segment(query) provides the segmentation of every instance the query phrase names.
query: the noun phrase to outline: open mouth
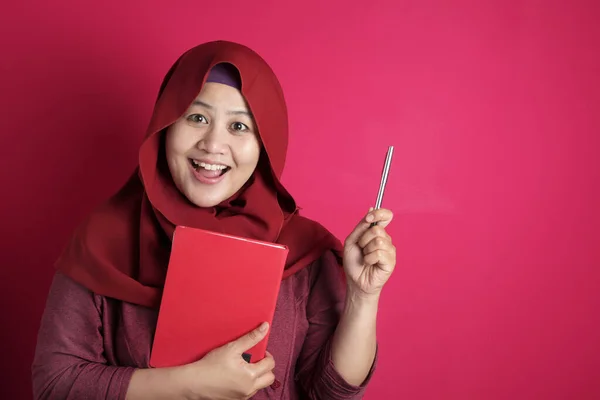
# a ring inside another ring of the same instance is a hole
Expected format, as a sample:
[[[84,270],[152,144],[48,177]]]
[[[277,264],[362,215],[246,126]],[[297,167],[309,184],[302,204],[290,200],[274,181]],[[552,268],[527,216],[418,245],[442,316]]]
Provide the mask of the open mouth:
[[[231,169],[230,167],[220,164],[211,164],[203,162],[198,161],[193,159],[188,159],[191,165],[197,172],[202,174],[208,177],[218,177],[223,175]]]

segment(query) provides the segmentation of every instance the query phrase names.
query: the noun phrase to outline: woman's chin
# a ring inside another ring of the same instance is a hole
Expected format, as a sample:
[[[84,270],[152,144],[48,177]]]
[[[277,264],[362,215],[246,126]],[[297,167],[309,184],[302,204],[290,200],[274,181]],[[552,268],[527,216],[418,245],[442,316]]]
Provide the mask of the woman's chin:
[[[209,208],[214,207],[226,200],[229,196],[223,193],[218,192],[211,190],[198,190],[196,187],[195,190],[190,191],[186,194],[186,198],[193,204],[198,207],[203,208]]]

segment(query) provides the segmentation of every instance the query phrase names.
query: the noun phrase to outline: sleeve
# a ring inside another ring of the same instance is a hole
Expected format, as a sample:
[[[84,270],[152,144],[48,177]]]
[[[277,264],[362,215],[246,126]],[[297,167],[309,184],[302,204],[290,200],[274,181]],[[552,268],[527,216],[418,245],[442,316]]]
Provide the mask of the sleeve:
[[[297,379],[307,398],[311,400],[357,400],[362,399],[367,385],[371,379],[377,362],[377,352],[374,362],[366,379],[360,386],[354,386],[346,382],[336,370],[331,357],[331,342],[343,309],[345,300],[345,285],[342,279],[339,265],[333,253],[327,253],[318,263],[311,266],[311,281],[310,290],[307,302],[307,317],[309,324],[307,335],[297,363]]]
[[[102,333],[103,328],[100,310],[95,301],[94,294],[64,275],[57,273],[54,278],[49,293],[46,305],[41,321],[32,369],[32,375],[34,399],[44,399],[61,400],[65,399],[90,400],[111,399],[124,400],[134,368],[126,367],[109,366],[103,354],[104,349]]]

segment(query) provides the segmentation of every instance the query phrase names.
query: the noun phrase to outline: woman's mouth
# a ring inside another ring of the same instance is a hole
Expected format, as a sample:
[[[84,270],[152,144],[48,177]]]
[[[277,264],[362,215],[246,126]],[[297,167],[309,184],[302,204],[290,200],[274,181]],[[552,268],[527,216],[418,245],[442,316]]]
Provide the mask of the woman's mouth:
[[[210,183],[210,184],[219,182],[221,179],[231,168],[227,166],[220,164],[213,164],[196,160],[194,159],[189,159],[189,162],[194,171],[194,174],[197,179],[203,183]]]

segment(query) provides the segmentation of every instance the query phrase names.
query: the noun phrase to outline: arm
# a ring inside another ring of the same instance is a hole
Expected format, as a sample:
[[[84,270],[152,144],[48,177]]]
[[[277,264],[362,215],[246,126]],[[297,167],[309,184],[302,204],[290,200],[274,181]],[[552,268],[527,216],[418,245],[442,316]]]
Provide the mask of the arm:
[[[376,362],[376,347],[374,342],[371,354],[369,339],[375,340],[375,326],[365,321],[364,315],[370,315],[367,308],[356,307],[357,303],[346,302],[346,288],[341,278],[338,261],[332,253],[326,253],[318,263],[310,267],[310,289],[306,309],[309,326],[305,341],[297,363],[297,379],[307,398],[314,400],[354,400],[361,399],[374,370]],[[364,363],[357,373],[348,372],[349,363],[360,359]],[[363,376],[351,382],[352,375],[362,374],[367,365]],[[363,326],[371,328],[373,333],[360,332]],[[356,346],[363,349],[356,354],[356,348],[350,346]],[[354,344],[363,340],[366,343]]]
[[[182,375],[175,366],[175,368],[145,369],[137,369],[133,374],[128,388],[126,394],[125,400],[152,399],[156,400],[169,399],[189,399],[184,392],[180,389],[186,386]]]
[[[341,376],[349,383],[353,385],[361,385],[368,375],[374,362],[377,347],[376,336],[376,324],[378,304],[378,299],[364,299],[349,293],[345,300],[345,306],[333,339],[331,352],[334,366]]]
[[[332,347],[332,358],[337,370],[351,384],[360,384],[368,374],[376,352],[376,322],[379,299],[383,287],[389,279],[396,265],[396,249],[390,236],[385,229],[393,219],[393,213],[389,210],[371,208],[347,238],[344,244],[343,263],[347,286],[344,310],[334,337]]]
[[[182,398],[176,390],[177,380],[171,380],[173,369],[136,371],[130,367],[109,366],[104,356],[101,312],[94,298],[94,294],[62,274],[57,273],[51,286],[41,323],[34,360],[32,367],[33,389],[35,399],[128,399],[132,400],[139,399]]]

